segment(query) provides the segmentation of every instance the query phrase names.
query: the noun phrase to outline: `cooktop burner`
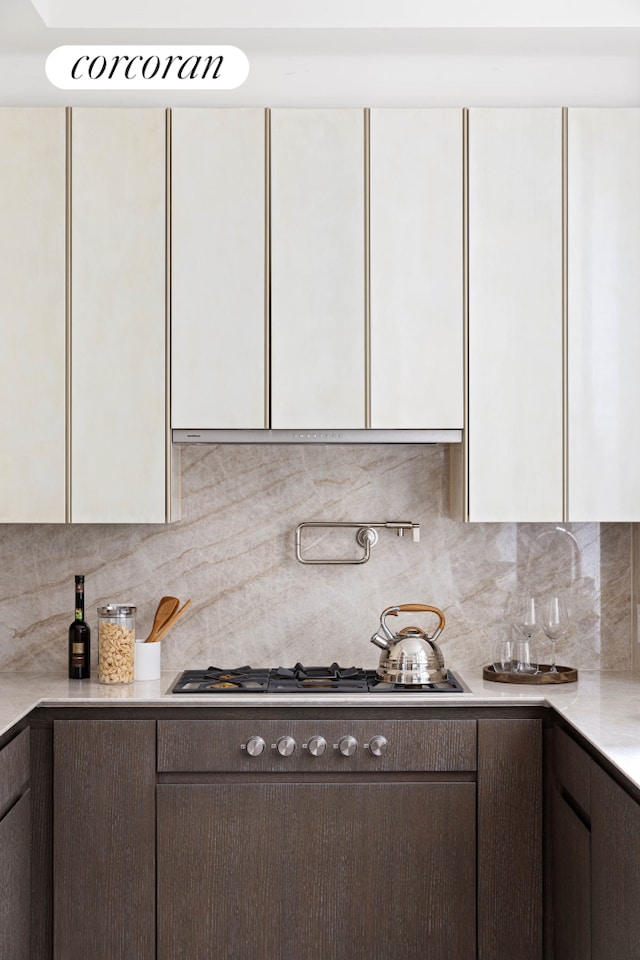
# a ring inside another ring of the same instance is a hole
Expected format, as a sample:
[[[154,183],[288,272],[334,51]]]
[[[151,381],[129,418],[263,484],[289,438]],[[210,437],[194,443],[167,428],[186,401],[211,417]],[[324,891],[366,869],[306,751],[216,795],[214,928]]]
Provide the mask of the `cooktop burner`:
[[[283,667],[260,669],[244,666],[229,669],[210,666],[204,670],[187,670],[181,675],[173,688],[172,693],[196,694],[241,693],[387,693],[442,693],[463,692],[463,688],[457,678],[449,670],[445,681],[423,684],[406,685],[383,681],[374,671],[356,667],[342,667],[334,662],[330,666],[306,667],[299,663],[292,668]]]

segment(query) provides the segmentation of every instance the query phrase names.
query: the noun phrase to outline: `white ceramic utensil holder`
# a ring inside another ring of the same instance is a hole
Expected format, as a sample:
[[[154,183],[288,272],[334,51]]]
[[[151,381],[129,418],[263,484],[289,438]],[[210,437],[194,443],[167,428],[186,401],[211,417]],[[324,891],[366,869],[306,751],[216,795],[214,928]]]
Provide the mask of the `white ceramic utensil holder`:
[[[135,643],[135,681],[159,680],[161,676],[161,649],[162,645],[161,641],[157,641],[148,643],[142,640]]]

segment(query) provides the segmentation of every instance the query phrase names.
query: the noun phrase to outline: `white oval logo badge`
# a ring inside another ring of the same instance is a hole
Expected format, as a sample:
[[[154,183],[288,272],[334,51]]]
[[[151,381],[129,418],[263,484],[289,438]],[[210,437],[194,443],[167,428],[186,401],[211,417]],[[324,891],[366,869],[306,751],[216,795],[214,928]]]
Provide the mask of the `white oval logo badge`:
[[[245,82],[249,73],[249,61],[243,51],[234,46],[106,45],[67,45],[55,48],[47,57],[45,69],[47,77],[52,84],[61,89],[146,90],[196,90],[233,89]]]

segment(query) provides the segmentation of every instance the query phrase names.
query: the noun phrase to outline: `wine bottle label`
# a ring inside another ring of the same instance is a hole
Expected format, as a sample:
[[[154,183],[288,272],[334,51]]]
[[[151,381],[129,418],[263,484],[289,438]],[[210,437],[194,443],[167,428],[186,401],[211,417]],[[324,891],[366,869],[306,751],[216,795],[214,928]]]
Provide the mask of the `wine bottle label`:
[[[84,656],[85,646],[84,642],[72,642],[72,655],[79,655]]]

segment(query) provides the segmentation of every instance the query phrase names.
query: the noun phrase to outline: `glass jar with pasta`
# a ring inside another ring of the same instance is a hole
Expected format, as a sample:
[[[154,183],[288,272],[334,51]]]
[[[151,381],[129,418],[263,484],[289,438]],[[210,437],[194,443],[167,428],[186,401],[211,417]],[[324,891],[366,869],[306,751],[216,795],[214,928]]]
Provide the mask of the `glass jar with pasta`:
[[[128,604],[110,603],[97,609],[98,615],[98,678],[100,683],[109,684],[124,684],[134,682],[135,625],[136,606]]]

